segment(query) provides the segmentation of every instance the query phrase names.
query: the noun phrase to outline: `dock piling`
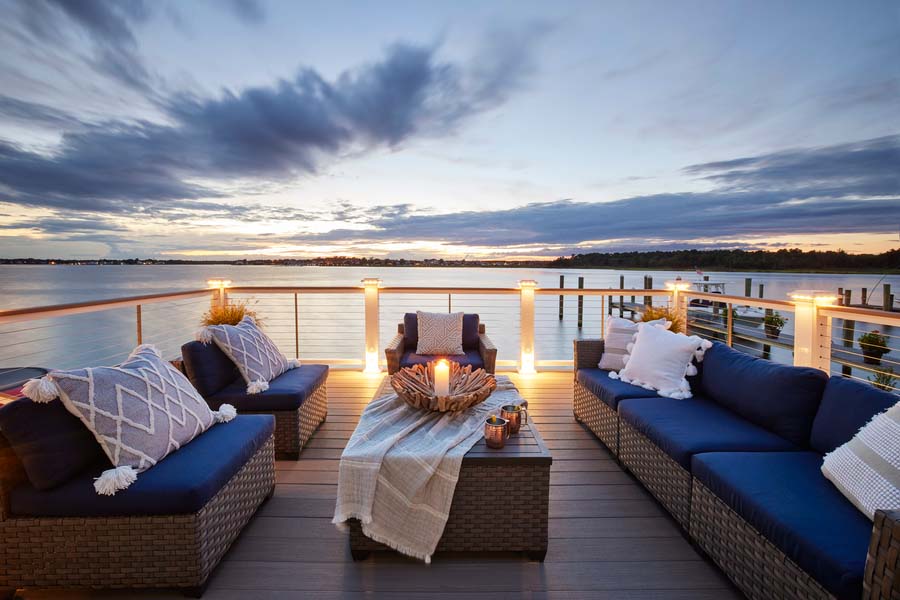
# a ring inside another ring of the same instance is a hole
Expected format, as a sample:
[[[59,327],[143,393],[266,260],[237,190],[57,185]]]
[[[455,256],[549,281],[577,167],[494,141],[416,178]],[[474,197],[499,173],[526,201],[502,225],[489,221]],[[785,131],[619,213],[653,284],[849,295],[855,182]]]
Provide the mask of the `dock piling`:
[[[578,295],[577,312],[578,310],[577,319],[577,326],[580,330],[583,325],[583,305],[584,299],[583,295]],[[584,289],[584,277],[579,275],[578,280],[578,289]]]
[[[890,312],[893,307],[893,297],[891,293],[891,284],[885,283],[883,286],[883,310]]]
[[[619,298],[619,314],[620,318],[624,316],[624,296],[620,295]],[[624,275],[620,275],[619,280],[619,289],[624,289]]]
[[[559,304],[558,317],[561,322],[564,316],[564,295],[560,294],[559,297]],[[560,274],[559,281],[559,285],[560,289],[564,289],[565,276]]]
[[[861,303],[864,308],[868,305],[868,292],[867,288],[862,288],[861,293]]]
[[[752,278],[745,278],[745,296],[747,297],[751,297],[752,295]]]

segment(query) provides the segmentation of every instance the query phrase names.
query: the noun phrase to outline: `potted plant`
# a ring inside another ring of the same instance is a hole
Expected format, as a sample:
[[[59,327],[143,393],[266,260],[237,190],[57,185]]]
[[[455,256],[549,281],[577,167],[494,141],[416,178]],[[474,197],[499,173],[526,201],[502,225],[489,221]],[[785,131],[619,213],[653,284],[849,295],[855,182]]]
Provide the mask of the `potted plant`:
[[[858,338],[858,340],[866,364],[880,365],[882,356],[890,351],[887,345],[887,338],[877,330],[865,333]]]
[[[773,340],[778,339],[783,328],[786,323],[786,319],[777,311],[773,311],[772,313],[767,313],[763,320],[766,337]]]
[[[259,325],[260,320],[254,311],[249,308],[246,302],[236,302],[223,305],[225,306],[216,305],[212,307],[203,315],[201,323],[206,326],[226,324],[231,325],[236,325],[246,316],[251,316]]]
[[[889,392],[891,392],[895,390],[898,379],[895,375],[894,368],[889,367],[884,370],[876,372],[874,376],[868,379],[877,388]]]
[[[643,310],[641,317],[642,322],[652,321],[663,318],[672,323],[669,330],[675,333],[684,333],[684,323],[682,317],[669,308],[662,307],[646,306]]]

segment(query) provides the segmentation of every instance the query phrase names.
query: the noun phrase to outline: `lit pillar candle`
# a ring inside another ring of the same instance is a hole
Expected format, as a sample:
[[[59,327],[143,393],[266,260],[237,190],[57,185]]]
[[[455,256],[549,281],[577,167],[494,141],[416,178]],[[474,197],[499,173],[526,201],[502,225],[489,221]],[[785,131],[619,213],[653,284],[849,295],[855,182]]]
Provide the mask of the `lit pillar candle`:
[[[438,397],[442,397],[449,396],[449,376],[450,370],[448,360],[441,359],[435,363],[434,372],[434,383],[435,395]]]

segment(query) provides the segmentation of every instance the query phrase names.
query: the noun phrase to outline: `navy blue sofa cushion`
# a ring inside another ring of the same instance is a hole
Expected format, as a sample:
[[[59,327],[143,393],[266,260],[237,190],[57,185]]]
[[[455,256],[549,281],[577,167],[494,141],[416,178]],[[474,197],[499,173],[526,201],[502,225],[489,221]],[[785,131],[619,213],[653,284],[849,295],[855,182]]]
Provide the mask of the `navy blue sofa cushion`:
[[[473,369],[484,368],[484,362],[478,350],[466,350],[465,355],[450,355],[441,357],[465,366],[470,365]],[[417,364],[426,364],[430,362],[435,361],[438,357],[434,355],[420,355],[413,352],[405,352],[401,358],[400,363],[401,368],[410,367]]]
[[[99,496],[93,488],[94,480],[106,466],[98,465],[82,472],[79,476],[49,491],[41,491],[26,483],[16,487],[9,496],[12,515],[43,517],[90,516],[136,516],[182,514],[193,513],[200,509],[235,475],[274,432],[274,417],[269,415],[240,415],[230,422],[216,425],[138,476],[136,483],[112,496]]]
[[[478,314],[469,314],[467,313],[463,315],[463,333],[462,331],[463,350],[477,350],[479,347],[479,332],[480,318]],[[405,348],[414,353],[417,347],[418,339],[418,325],[416,313],[406,313],[404,316],[404,330]]]
[[[832,376],[827,383],[822,400],[814,421],[810,441],[811,447],[822,454],[828,453],[848,441],[866,424],[876,415],[890,408],[900,400],[896,395],[878,389],[869,384],[863,383],[839,376]]]
[[[638,431],[647,437],[685,469],[690,470],[692,456],[698,453],[724,451],[780,451],[796,449],[792,443],[759,426],[752,423],[710,400],[699,397],[680,400],[659,397],[624,400],[619,403],[619,416]]]
[[[693,475],[771,542],[839,599],[860,599],[868,545],[872,530],[872,522],[852,505],[821,473],[822,456],[814,451],[779,453],[721,453],[701,454],[693,458]]]
[[[35,403],[25,397],[14,401],[0,408],[0,430],[21,463],[31,484],[38,490],[47,490],[66,482],[92,464],[105,461],[105,469],[111,466],[100,445],[89,430],[57,400],[45,404]]]
[[[735,350],[717,341],[705,354],[703,362],[703,374],[700,380],[700,393],[748,420],[790,441],[796,445],[805,447],[808,443],[812,426],[828,377],[825,373],[817,369],[782,365]]]
[[[186,374],[191,383],[203,397],[211,396],[232,383],[242,376],[231,359],[219,349],[215,343],[204,344],[194,341],[183,345],[181,349]]]
[[[620,401],[626,399],[659,397],[655,392],[609,377],[609,371],[596,368],[583,368],[576,371],[576,380],[615,411]]]
[[[305,364],[287,371],[270,382],[267,390],[261,393],[250,395],[246,393],[246,384],[241,377],[220,391],[206,398],[208,404],[216,411],[223,404],[232,404],[239,412],[248,411],[288,411],[297,409],[327,380],[329,369],[327,365]]]

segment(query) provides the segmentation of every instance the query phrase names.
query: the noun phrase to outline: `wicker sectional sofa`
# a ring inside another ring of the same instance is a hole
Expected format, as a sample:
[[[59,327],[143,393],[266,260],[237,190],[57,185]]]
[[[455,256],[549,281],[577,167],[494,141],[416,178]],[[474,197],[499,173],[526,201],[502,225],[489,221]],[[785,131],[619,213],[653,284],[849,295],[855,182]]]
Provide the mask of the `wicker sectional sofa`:
[[[102,588],[106,589],[181,588],[187,595],[198,597],[203,593],[209,577],[245,525],[274,490],[274,420],[269,416],[239,416],[229,423],[217,425],[140,475],[134,485],[112,496],[98,496],[93,487],[93,478],[110,464],[95,464],[52,489],[37,489],[27,478],[23,464],[4,436],[0,433],[0,586],[4,597],[13,597],[17,588]],[[48,427],[47,435],[58,435],[60,431]]]
[[[246,384],[233,362],[214,344],[204,344],[195,341],[182,345],[183,370],[192,384],[205,399],[213,410],[217,410],[223,404],[231,404],[242,414],[266,414],[275,416],[275,459],[296,460],[306,443],[319,426],[326,420],[328,407],[326,383],[329,371],[327,365],[305,364],[284,373],[270,382],[267,390],[258,394],[246,394]]]
[[[897,397],[868,385],[807,368],[789,367],[752,357],[715,342],[691,382],[694,397],[684,401],[652,396],[652,392],[614,380],[596,366],[604,344],[598,340],[575,341],[574,411],[576,419],[587,425],[664,506],[696,545],[706,552],[750,599],[831,598],[899,599],[900,588],[900,512],[878,511],[874,525],[821,474],[822,456],[849,440],[870,418],[897,402]]]
[[[465,366],[470,364],[473,369],[482,368],[489,373],[495,373],[497,349],[485,333],[485,325],[480,323],[479,314],[463,314],[463,355],[451,355],[444,357]],[[434,360],[437,356],[416,354],[418,339],[418,322],[416,313],[405,313],[403,323],[398,324],[398,333],[388,345],[385,350],[389,375],[399,370],[417,364],[425,364]]]

